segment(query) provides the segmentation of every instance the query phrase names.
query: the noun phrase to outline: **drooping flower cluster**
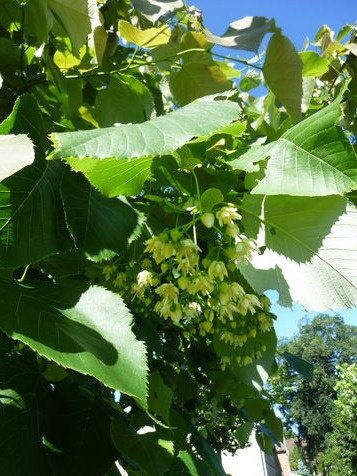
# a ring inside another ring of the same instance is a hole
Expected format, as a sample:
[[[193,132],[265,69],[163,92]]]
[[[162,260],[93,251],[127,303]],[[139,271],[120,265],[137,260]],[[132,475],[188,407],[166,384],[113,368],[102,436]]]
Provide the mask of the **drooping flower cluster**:
[[[215,247],[204,254],[196,242],[186,233],[179,229],[166,230],[157,236],[153,236],[146,241],[145,256],[138,264],[117,273],[112,282],[127,297],[130,290],[131,299],[140,301],[156,315],[181,323],[192,333],[197,333],[211,340],[218,348],[222,347],[220,355],[224,354],[221,363],[222,367],[232,360],[231,352],[237,365],[246,365],[260,356],[264,349],[261,336],[272,327],[272,318],[269,312],[269,300],[264,296],[260,297],[244,289],[245,284],[236,268],[249,260],[256,247],[255,243],[240,233],[236,221],[241,218],[235,207],[228,205],[219,209],[215,215],[219,225],[220,239],[225,245]],[[214,216],[200,221],[208,228],[214,227]],[[105,278],[109,279],[114,273],[113,268],[109,266],[104,269]]]

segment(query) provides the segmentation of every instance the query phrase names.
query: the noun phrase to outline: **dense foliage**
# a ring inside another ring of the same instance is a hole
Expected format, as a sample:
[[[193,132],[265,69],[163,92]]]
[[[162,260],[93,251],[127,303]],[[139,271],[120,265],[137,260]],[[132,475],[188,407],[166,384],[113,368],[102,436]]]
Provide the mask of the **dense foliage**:
[[[269,300],[263,294],[268,288],[278,289],[282,304],[302,303],[308,309],[322,310],[357,305],[357,216],[353,192],[357,187],[357,173],[354,137],[356,130],[356,55],[355,28],[348,24],[336,35],[325,25],[299,54],[272,19],[251,16],[232,23],[221,37],[205,29],[201,12],[179,0],[2,0],[0,11],[0,292],[2,300],[0,374],[0,464],[3,474],[25,475],[30,467],[35,475],[119,475],[116,460],[131,475],[224,475],[218,452],[244,446],[254,428],[260,446],[268,452],[282,436],[282,425],[272,409],[272,399],[263,387],[275,368],[276,339]],[[250,91],[264,83],[267,95],[256,99]],[[301,369],[301,361],[287,353],[289,364]],[[267,51],[254,57],[264,37]],[[211,50],[216,44],[226,49],[229,56]],[[230,51],[245,50],[244,58]]]
[[[338,369],[339,373],[339,377],[335,387],[337,394],[337,398],[335,401],[335,408],[332,417],[332,424],[333,430],[329,441],[328,450],[325,458],[325,464],[328,468],[331,476],[354,476],[357,472],[357,363],[341,365]]]
[[[343,390],[337,401],[339,390],[354,383],[348,381],[349,373],[340,372],[345,366],[352,365],[351,372],[357,360],[357,327],[344,324],[343,319],[339,316],[318,315],[309,322],[303,322],[299,329],[299,333],[288,341],[280,342],[278,348],[280,354],[287,352],[301,356],[313,365],[313,376],[311,383],[290,369],[284,363],[280,366],[278,371],[271,380],[271,389],[275,399],[279,404],[279,409],[283,415],[286,429],[296,432],[303,458],[309,467],[312,474],[330,474],[332,460],[335,466],[339,460],[342,468],[346,463],[346,458],[342,461],[341,455],[352,445],[348,441],[355,432],[354,418],[347,418],[342,409]],[[332,457],[332,452],[340,454],[340,458]],[[341,439],[341,429],[345,435]],[[352,400],[352,407],[349,411],[354,412]],[[335,409],[336,405],[341,411]]]

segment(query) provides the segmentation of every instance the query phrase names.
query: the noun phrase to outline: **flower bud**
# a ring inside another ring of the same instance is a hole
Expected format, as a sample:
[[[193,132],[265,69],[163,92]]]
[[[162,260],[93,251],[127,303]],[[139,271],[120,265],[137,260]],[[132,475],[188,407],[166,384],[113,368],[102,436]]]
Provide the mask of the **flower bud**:
[[[201,221],[205,227],[210,228],[214,225],[214,219],[215,221],[214,214],[212,213],[204,213],[201,217]]]
[[[182,233],[177,229],[176,228],[171,230],[170,229],[170,234],[171,238],[173,241],[177,241],[182,237]]]

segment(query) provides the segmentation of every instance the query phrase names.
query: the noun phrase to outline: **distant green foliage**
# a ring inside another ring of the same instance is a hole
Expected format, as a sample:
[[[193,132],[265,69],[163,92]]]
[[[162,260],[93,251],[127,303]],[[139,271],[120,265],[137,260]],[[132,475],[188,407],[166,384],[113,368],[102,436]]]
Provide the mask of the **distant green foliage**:
[[[332,425],[333,429],[329,440],[328,449],[325,459],[326,464],[328,467],[330,476],[354,476],[357,472],[357,363],[340,365],[338,368],[339,373],[335,388],[337,395],[334,412],[332,416]]]
[[[343,418],[343,412],[355,411],[352,397],[350,407],[337,410],[346,402],[347,388],[345,395],[341,389],[346,386],[354,384],[345,379],[352,376],[341,371],[350,364],[353,372],[357,358],[357,327],[344,324],[343,319],[337,316],[318,315],[310,322],[302,322],[297,335],[288,341],[282,341],[279,345],[279,353],[289,351],[313,363],[313,379],[311,383],[291,369],[287,364],[282,365],[277,374],[271,379],[271,386],[274,397],[279,403],[279,408],[283,415],[286,427],[298,433],[297,437],[301,445],[302,455],[313,473],[319,475],[318,471],[328,471],[333,459],[327,460],[326,455],[330,453],[331,442],[335,440],[335,451],[342,453],[348,446],[348,435],[355,434],[355,419]],[[346,440],[336,441],[338,428],[342,431],[342,421]]]

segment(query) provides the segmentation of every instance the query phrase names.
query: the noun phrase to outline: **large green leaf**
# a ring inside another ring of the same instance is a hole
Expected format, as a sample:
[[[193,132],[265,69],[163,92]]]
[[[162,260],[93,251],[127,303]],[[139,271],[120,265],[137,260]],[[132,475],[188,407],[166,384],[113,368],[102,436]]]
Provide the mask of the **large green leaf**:
[[[167,154],[177,149],[196,136],[204,136],[218,130],[238,117],[239,110],[238,105],[230,101],[214,101],[210,99],[199,101],[165,115],[140,124],[136,124],[85,131],[59,133],[55,133],[51,135],[56,147],[54,158],[87,157],[127,159],[148,156],[157,156]]]
[[[94,189],[82,175],[67,171],[64,175],[61,187],[61,193],[64,205],[67,223],[78,248],[82,248],[90,257],[96,261],[110,258],[126,249],[129,243],[140,232],[140,216],[131,206],[116,198],[107,198]]]
[[[26,264],[35,262],[52,254],[63,252],[68,250],[74,245],[66,226],[59,191],[60,182],[62,175],[62,169],[59,164],[36,161],[32,166],[27,167],[6,179],[0,185],[0,267],[16,267]]]
[[[356,156],[347,138],[341,128],[335,125],[341,115],[339,103],[335,101],[330,105],[296,125],[283,134],[278,140],[265,146],[256,147],[229,164],[234,168],[247,167],[247,164],[251,165],[270,156],[267,166],[266,177],[253,189],[252,194],[280,195],[285,194],[299,196],[319,196],[345,193],[357,187],[357,177]]]
[[[15,267],[33,262],[50,255],[68,250],[74,245],[66,226],[59,191],[59,187],[62,174],[62,167],[55,163],[48,163],[43,157],[45,148],[43,127],[40,113],[37,103],[31,95],[24,95],[17,100],[11,114],[0,126],[0,134],[15,134],[28,133],[36,147],[36,158],[33,164],[24,168],[6,179],[0,185],[0,267]]]
[[[112,126],[116,123],[126,124],[129,123],[140,123],[149,120],[154,110],[154,101],[147,87],[138,80],[132,76],[122,74],[110,80],[108,87],[99,91],[96,98],[94,115],[101,127],[105,127]]]
[[[263,72],[265,80],[269,88],[281,102],[289,114],[295,119],[299,119],[301,116],[302,82],[302,63],[300,58],[292,43],[284,36],[279,33],[275,33],[270,40],[267,48],[265,61],[263,67]]]
[[[263,17],[248,16],[231,23],[225,33],[221,36],[217,36],[206,30],[206,37],[210,42],[227,48],[244,50],[256,52],[264,36],[270,29],[272,25],[272,21]]]
[[[5,475],[22,476],[28,473],[29,469],[38,476],[47,476],[51,473],[46,460],[45,449],[42,443],[44,413],[45,409],[45,398],[49,391],[49,386],[41,376],[35,356],[27,351],[24,355],[14,354],[10,356],[1,355],[0,362],[0,457],[1,471]]]
[[[198,101],[164,116],[158,117],[144,123],[86,131],[53,134],[52,138],[56,146],[53,158],[61,158],[66,160],[74,170],[83,172],[94,186],[107,196],[115,196],[121,194],[134,194],[140,191],[145,180],[150,174],[152,156],[158,156],[170,153],[177,149],[194,137],[208,135],[237,119],[239,109],[237,104],[229,101],[216,101],[209,99]],[[97,159],[110,158],[105,160]]]
[[[80,388],[72,382],[67,380],[57,384],[54,391],[50,394],[47,402],[46,425],[44,434],[47,443],[56,449],[50,456],[52,464],[56,469],[56,476],[76,476],[80,475],[91,476],[103,475],[110,467],[117,456],[116,451],[110,437],[110,406],[103,401],[99,396],[95,396]]]
[[[28,345],[40,354],[64,366],[95,377],[106,385],[134,397],[142,406],[146,407],[147,370],[144,344],[136,340],[135,336],[131,330],[132,320],[131,315],[120,297],[100,287],[91,287],[79,280],[63,280],[59,285],[36,283],[33,288],[10,282],[2,282],[0,289],[2,312],[0,327],[6,334]]]
[[[261,287],[260,270],[280,269],[284,277],[283,291],[286,295],[286,283],[293,301],[302,304],[306,309],[318,311],[346,307],[354,307],[357,303],[357,209],[343,197],[334,196],[328,197],[302,197],[276,196],[266,197],[250,196],[245,198],[241,208],[244,224],[248,235],[257,238],[259,246],[265,247],[262,254],[255,253],[251,262],[254,269],[247,278],[254,289],[255,285],[255,273]],[[277,291],[281,290],[278,282],[272,283],[267,281],[265,288],[269,289],[277,285]]]
[[[70,38],[74,54],[79,55],[79,49],[83,44],[91,31],[91,27],[89,7],[89,0],[46,0],[48,6],[51,10],[55,18],[64,29]]]

